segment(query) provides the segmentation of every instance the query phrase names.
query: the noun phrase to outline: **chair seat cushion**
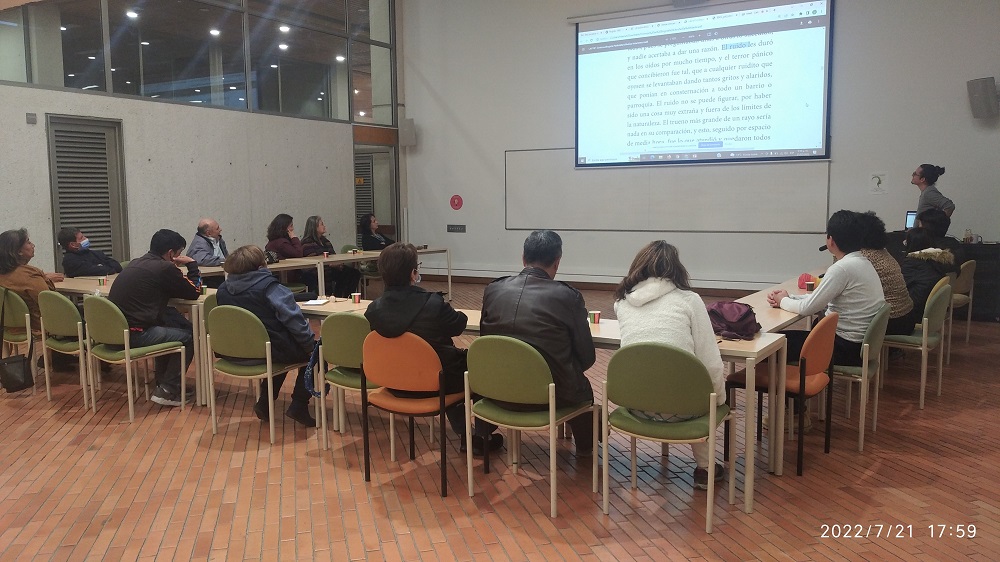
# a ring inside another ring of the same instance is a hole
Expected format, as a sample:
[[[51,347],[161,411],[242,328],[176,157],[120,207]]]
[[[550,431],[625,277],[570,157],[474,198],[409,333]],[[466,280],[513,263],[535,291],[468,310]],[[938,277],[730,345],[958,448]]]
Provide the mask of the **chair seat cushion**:
[[[217,358],[214,364],[215,369],[227,375],[238,377],[258,377],[266,374],[266,364],[261,364],[247,365],[236,363],[226,359]],[[306,365],[305,363],[272,363],[272,374],[278,374],[302,367]]]
[[[384,410],[405,415],[419,416],[436,415],[440,410],[440,404],[439,397],[417,398],[399,397],[394,395],[384,388],[379,388],[367,394],[370,404]],[[445,395],[445,408],[464,400],[464,392]]]
[[[11,328],[9,327],[3,330],[3,341],[13,343],[26,343],[27,341],[24,328]]]
[[[863,376],[863,370],[862,366],[848,366],[834,365],[833,370],[835,375],[839,375],[859,379]],[[868,365],[868,373],[869,377],[873,376],[878,368],[879,364],[878,360],[869,360]]]
[[[134,347],[130,349],[131,359],[136,359],[160,352],[184,347],[181,342],[166,342],[164,343],[141,347]],[[117,347],[104,344],[100,344],[92,348],[92,354],[104,361],[120,362],[125,360],[125,350]]]
[[[609,420],[610,426],[628,433],[655,439],[668,440],[692,440],[706,438],[713,429],[709,427],[709,415],[703,416],[685,421],[671,422],[654,421],[638,418],[625,408],[619,407],[609,414]],[[724,404],[716,406],[717,424],[721,424],[730,411],[730,407]]]
[[[830,380],[828,374],[823,372],[806,377],[805,397],[810,397],[816,395],[826,387]],[[759,392],[767,392],[769,388],[769,366],[765,363],[760,363],[755,366],[755,390]],[[798,394],[800,390],[800,382],[799,367],[795,365],[786,365],[786,392],[792,394]],[[745,387],[746,382],[745,375],[745,369],[734,372],[727,377],[727,385]]]
[[[889,335],[885,336],[884,342],[892,346],[914,347],[919,348],[922,344],[922,329],[916,329],[913,334],[908,336],[902,335]],[[941,333],[928,334],[928,347],[934,348],[941,342]]]
[[[953,294],[952,299],[952,305],[956,308],[963,307],[969,304],[972,301],[968,295],[960,294]]]
[[[50,337],[46,339],[45,344],[47,348],[63,353],[77,353],[80,349],[80,343],[78,339],[74,338],[71,339]]]
[[[531,411],[527,412],[510,410],[502,407],[488,399],[481,399],[473,404],[473,413],[477,416],[498,425],[506,427],[535,428],[543,428],[549,425],[549,413],[547,408],[541,411]],[[592,407],[592,403],[583,403],[572,406],[556,409],[556,418],[557,422],[583,410],[588,410]]]
[[[360,390],[361,386],[361,381],[360,370],[341,367],[337,367],[326,372],[324,376],[326,381],[338,387]],[[369,389],[375,389],[380,387],[369,381],[367,385]]]

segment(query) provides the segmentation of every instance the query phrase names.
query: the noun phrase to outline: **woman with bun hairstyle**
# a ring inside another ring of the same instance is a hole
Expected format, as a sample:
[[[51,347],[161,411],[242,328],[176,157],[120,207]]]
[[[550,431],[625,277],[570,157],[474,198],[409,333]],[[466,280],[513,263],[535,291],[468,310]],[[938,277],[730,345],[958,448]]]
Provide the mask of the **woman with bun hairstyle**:
[[[918,202],[917,211],[918,215],[925,210],[934,208],[942,210],[949,218],[955,209],[953,201],[946,197],[936,188],[936,180],[945,173],[945,168],[930,164],[922,164],[911,174],[911,183],[919,188],[921,192]]]

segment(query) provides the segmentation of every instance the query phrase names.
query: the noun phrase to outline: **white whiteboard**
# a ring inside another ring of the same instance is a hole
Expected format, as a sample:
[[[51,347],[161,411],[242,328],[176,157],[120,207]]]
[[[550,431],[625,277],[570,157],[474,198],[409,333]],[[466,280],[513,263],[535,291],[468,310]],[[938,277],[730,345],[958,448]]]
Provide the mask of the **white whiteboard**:
[[[507,230],[536,229],[615,231],[816,233],[824,231],[828,214],[829,162],[825,161],[594,169],[575,169],[573,148],[509,150],[505,152],[505,223]]]

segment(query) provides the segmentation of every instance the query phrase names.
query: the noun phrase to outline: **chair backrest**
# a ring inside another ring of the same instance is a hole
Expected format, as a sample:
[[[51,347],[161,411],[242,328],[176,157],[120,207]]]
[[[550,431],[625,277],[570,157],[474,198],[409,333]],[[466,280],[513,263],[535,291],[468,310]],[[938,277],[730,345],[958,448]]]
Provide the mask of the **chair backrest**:
[[[437,392],[440,388],[440,375],[442,368],[438,355],[428,343],[409,331],[396,338],[386,338],[372,331],[365,339],[363,346],[363,370],[366,378],[373,383],[391,389],[412,391]]]
[[[209,315],[207,327],[210,338],[213,353],[235,358],[258,359],[266,359],[266,344],[269,340],[268,334],[262,322],[252,313],[245,309],[229,305],[217,305]]]
[[[937,293],[941,288],[945,286],[950,285],[951,281],[951,277],[945,276],[940,279],[933,287],[930,292],[928,296],[928,302],[930,299],[930,297]]]
[[[929,333],[935,333],[941,330],[947,317],[949,307],[951,300],[952,290],[950,286],[946,285],[943,288],[932,294],[925,305],[924,318],[927,318],[929,323]]]
[[[829,313],[813,327],[802,346],[799,359],[800,365],[805,364],[806,371],[805,375],[810,376],[823,372],[830,366],[833,355],[834,344],[839,317],[838,313]]]
[[[471,343],[467,359],[471,392],[487,398],[522,404],[547,404],[549,400],[548,386],[553,380],[549,367],[542,355],[535,348],[520,340],[508,336],[491,335],[478,338]]]
[[[341,249],[341,253],[347,253],[351,251],[352,250],[357,250],[361,249],[356,245],[352,244],[344,244]]]
[[[203,316],[206,320],[206,326],[207,324],[207,319],[213,310],[218,306],[218,302],[217,293],[213,293],[207,296],[203,304]]]
[[[347,312],[333,314],[325,318],[321,327],[321,336],[323,343],[323,359],[329,363],[341,367],[356,369],[361,368],[363,356],[363,346],[366,338],[371,331],[370,324],[364,315]]]
[[[965,262],[961,265],[960,272],[957,278],[952,284],[953,294],[958,294],[967,295],[971,292],[977,263],[974,259]]]
[[[84,314],[86,319],[88,336],[97,343],[111,345],[126,345],[123,332],[129,329],[128,322],[118,307],[107,298],[96,296],[87,296],[84,300]]]
[[[612,356],[607,369],[607,385],[608,399],[618,405],[630,409],[681,415],[705,415],[708,411],[708,397],[714,390],[711,378],[702,362],[689,352],[665,343],[645,342],[624,346]]]
[[[75,304],[65,296],[57,292],[47,290],[39,293],[39,306],[46,333],[55,336],[77,338],[77,323],[82,320],[78,309]]]
[[[870,323],[866,331],[863,342],[869,346],[869,359],[874,360],[878,359],[886,333],[888,322],[890,318],[891,308],[888,303],[884,303]]]
[[[29,314],[29,310],[23,298],[12,290],[7,290],[4,304],[4,323],[6,328],[25,328],[24,322],[25,314]]]

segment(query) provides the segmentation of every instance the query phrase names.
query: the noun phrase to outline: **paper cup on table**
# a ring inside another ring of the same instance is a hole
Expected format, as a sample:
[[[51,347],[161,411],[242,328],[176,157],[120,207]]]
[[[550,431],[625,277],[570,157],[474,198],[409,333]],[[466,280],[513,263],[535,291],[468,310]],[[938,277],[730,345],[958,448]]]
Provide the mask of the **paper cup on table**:
[[[329,252],[323,252],[323,256],[324,258],[328,258],[329,256]]]
[[[588,311],[588,319],[591,324],[599,324],[600,320],[601,312],[599,311]]]
[[[805,288],[807,292],[812,292],[815,288],[815,283],[812,281],[809,281],[805,282]]]
[[[353,293],[351,293],[351,298],[352,302],[356,304],[360,303],[361,299],[361,293],[357,292]]]

